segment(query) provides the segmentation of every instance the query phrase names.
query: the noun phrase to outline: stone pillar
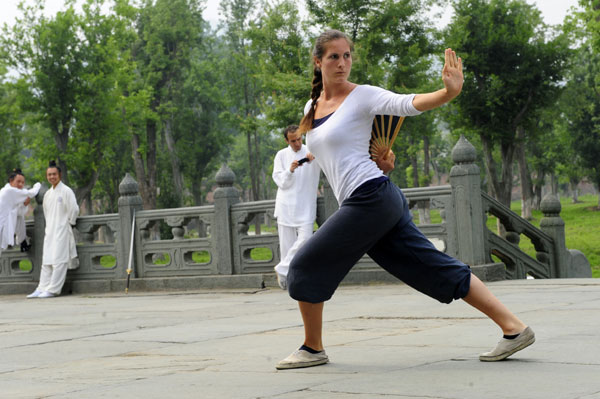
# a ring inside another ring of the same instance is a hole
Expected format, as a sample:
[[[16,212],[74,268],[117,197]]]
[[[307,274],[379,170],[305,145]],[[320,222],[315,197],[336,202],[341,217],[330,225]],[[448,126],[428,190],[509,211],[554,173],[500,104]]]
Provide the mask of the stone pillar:
[[[120,232],[117,258],[118,272],[118,276],[126,278],[131,246],[132,223],[135,212],[143,209],[143,204],[141,196],[139,194],[139,188],[138,184],[128,172],[119,185],[119,189],[118,210],[120,222]],[[137,246],[142,242],[137,235],[134,240],[134,249],[132,263],[132,277],[136,277]]]
[[[213,252],[216,256],[218,274],[230,275],[234,273],[233,245],[231,211],[231,206],[240,201],[239,192],[233,185],[235,179],[235,175],[231,169],[224,163],[216,175],[216,182],[218,186],[214,194],[214,219],[212,227],[212,232]]]
[[[448,252],[470,266],[487,264],[488,260],[485,251],[484,219],[481,195],[480,178],[480,168],[475,164],[476,152],[474,146],[462,135],[452,151],[453,166],[450,173],[450,183],[452,190],[453,215],[447,215],[447,219],[452,216],[452,224],[456,227],[448,231],[449,240],[448,247]]]
[[[560,214],[562,208],[558,197],[551,193],[547,193],[541,202],[541,210],[544,215],[540,222],[540,229],[545,233],[552,237],[554,241],[554,250],[555,264],[550,277],[555,278],[584,277],[592,277],[591,269],[588,260],[581,252],[574,250],[568,250],[566,246],[565,228],[565,224]]]
[[[335,212],[339,209],[339,205],[331,187],[326,178],[323,187],[323,196],[324,202],[325,220],[327,219]]]
[[[32,240],[32,247],[30,250],[33,254],[33,277],[35,281],[39,281],[43,256],[43,246],[45,234],[45,218],[43,208],[43,198],[48,189],[45,183],[41,186],[40,190],[35,198],[37,205],[34,209],[33,215],[34,219],[34,228]]]

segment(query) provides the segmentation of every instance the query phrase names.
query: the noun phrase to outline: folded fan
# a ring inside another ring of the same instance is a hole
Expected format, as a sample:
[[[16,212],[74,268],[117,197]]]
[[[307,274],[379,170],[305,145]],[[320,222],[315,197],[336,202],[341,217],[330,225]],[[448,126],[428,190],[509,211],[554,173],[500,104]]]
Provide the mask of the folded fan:
[[[405,117],[390,115],[376,115],[373,120],[370,144],[369,147],[369,152],[373,160],[377,160],[378,154],[384,154],[383,159],[386,159],[388,153],[391,149]]]

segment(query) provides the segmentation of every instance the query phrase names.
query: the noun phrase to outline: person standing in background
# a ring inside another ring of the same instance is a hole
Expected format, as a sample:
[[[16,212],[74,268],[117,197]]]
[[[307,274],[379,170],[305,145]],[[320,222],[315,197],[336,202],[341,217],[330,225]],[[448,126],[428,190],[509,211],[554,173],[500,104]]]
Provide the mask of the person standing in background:
[[[287,289],[287,277],[290,262],[297,251],[310,237],[313,233],[313,228],[316,217],[316,205],[320,168],[317,163],[302,142],[302,135],[297,132],[299,126],[291,125],[284,130],[284,137],[289,146],[277,152],[275,157],[272,177],[278,188],[276,198],[274,215],[277,219],[280,248],[280,262],[275,268],[279,285],[283,289]]]
[[[9,176],[8,182],[0,191],[0,252],[16,244],[21,244],[21,251],[23,252],[29,249],[29,245],[26,240],[25,221],[24,217],[28,209],[30,199],[36,196],[40,189],[41,185],[38,181],[30,190],[25,189],[25,178],[20,169],[14,169]]]
[[[46,173],[48,182],[53,186],[44,194],[43,206],[46,225],[44,241],[42,266],[39,285],[33,293],[26,298],[47,298],[54,297],[60,294],[66,278],[67,270],[78,267],[76,245],[72,229],[76,222],[79,210],[73,191],[61,181],[61,171],[54,161],[51,161]]]

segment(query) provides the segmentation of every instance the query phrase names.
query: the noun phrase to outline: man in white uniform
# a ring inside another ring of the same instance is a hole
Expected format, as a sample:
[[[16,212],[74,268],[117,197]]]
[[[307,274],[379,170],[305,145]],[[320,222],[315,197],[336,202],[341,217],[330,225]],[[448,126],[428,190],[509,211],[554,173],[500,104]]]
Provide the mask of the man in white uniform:
[[[28,190],[24,189],[25,181],[24,175],[19,169],[15,169],[9,176],[8,182],[0,191],[0,252],[10,246],[21,243],[22,250],[28,247],[26,240],[25,229],[25,221],[24,217],[28,209],[30,199],[37,195],[41,186],[39,182],[35,184],[33,188]]]
[[[320,171],[320,167],[302,143],[302,136],[297,132],[298,126],[292,125],[285,129],[284,136],[288,146],[277,153],[275,157],[272,177],[278,187],[276,199],[274,216],[277,218],[281,257],[280,262],[275,268],[279,285],[283,289],[287,288],[287,276],[291,260],[300,247],[309,239],[313,232],[313,228],[316,217],[316,202]]]
[[[77,260],[76,245],[72,229],[76,222],[79,210],[73,191],[61,181],[61,171],[53,160],[47,170],[47,178],[52,187],[45,193],[43,201],[44,214],[46,223],[41,274],[38,288],[27,298],[49,298],[59,295],[66,279],[67,269],[77,267]]]

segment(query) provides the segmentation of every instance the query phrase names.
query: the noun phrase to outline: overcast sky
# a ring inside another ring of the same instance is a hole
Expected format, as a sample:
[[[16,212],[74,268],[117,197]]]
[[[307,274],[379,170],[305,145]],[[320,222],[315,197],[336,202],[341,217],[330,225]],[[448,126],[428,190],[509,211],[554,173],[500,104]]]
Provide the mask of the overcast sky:
[[[536,4],[537,8],[541,10],[543,16],[546,23],[551,24],[558,24],[562,23],[568,9],[573,6],[577,6],[578,0],[526,0],[531,4]],[[18,14],[17,5],[20,0],[2,0],[2,11],[0,14],[0,24],[7,23],[11,25]],[[214,25],[219,19],[218,6],[219,2],[215,0],[209,0],[203,16]],[[64,0],[46,0],[46,11],[48,15],[52,15],[63,8]],[[440,23],[442,25],[450,20],[448,15]],[[305,0],[300,0],[301,2],[303,5]],[[27,3],[32,0],[26,0]]]

